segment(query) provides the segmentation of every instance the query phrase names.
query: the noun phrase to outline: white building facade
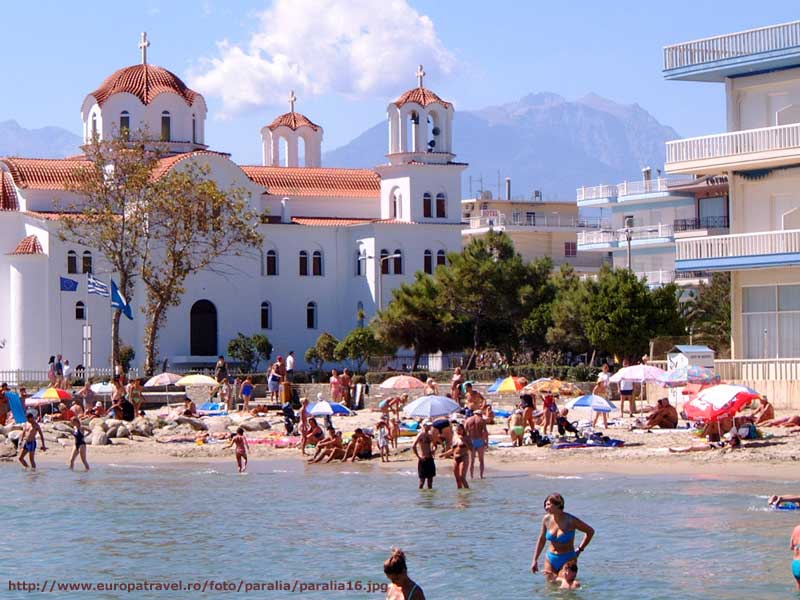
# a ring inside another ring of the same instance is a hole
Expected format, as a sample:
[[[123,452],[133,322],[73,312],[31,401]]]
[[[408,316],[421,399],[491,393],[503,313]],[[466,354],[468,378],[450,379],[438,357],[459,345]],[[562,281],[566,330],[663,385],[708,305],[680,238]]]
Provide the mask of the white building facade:
[[[391,290],[414,279],[415,271],[424,270],[428,256],[444,262],[448,253],[461,251],[461,173],[467,165],[455,162],[452,144],[453,106],[423,86],[421,67],[417,85],[388,106],[388,164],[369,169],[342,169],[321,167],[322,127],[294,110],[295,94],[291,94],[289,111],[261,130],[263,165],[237,166],[226,154],[210,150],[205,135],[206,106],[203,97],[165,69],[147,63],[145,38],[141,63],[115,72],[84,100],[81,111],[85,141],[145,129],[170,151],[159,166],[162,173],[193,161],[208,165],[211,177],[222,190],[234,186],[246,189],[252,210],[264,215],[259,226],[264,245],[242,257],[228,257],[226,274],[203,272],[189,278],[181,306],[171,309],[159,337],[159,358],[175,366],[191,367],[211,365],[237,334],[266,333],[278,355],[294,349],[301,367],[304,352],[324,330],[341,338],[391,300]],[[0,158],[0,229],[4,246],[0,262],[0,336],[6,343],[0,351],[0,370],[44,369],[49,356],[60,352],[75,365],[109,366],[111,309],[108,298],[86,293],[89,273],[107,284],[115,276],[93,248],[60,241],[58,234],[61,220],[70,216],[63,208],[81,200],[68,191],[75,172],[87,163],[84,155],[63,159]],[[131,301],[135,319],[121,319],[121,339],[136,349],[136,365],[144,359],[144,289],[140,282]],[[77,291],[62,291],[61,277],[79,282]],[[86,325],[91,325],[91,358],[85,352]]]

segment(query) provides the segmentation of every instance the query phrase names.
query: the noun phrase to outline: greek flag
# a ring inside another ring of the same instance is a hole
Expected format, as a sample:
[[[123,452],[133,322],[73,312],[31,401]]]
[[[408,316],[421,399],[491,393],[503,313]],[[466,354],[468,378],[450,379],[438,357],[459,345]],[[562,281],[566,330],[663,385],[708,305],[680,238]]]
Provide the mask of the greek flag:
[[[102,297],[110,297],[110,290],[109,286],[94,278],[90,272],[87,276],[87,288],[88,294],[94,294],[98,295]]]

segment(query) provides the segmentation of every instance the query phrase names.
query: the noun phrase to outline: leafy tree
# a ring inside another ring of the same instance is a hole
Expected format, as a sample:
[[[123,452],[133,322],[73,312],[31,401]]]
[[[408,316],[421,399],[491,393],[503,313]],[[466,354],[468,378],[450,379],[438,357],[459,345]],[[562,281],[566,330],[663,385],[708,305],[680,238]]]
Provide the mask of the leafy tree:
[[[305,354],[306,361],[310,363],[315,364],[317,371],[321,371],[324,363],[337,360],[335,354],[336,348],[339,342],[337,338],[328,332],[323,332],[318,338],[314,346],[308,349]]]
[[[64,205],[57,203],[57,207],[79,213],[79,217],[61,220],[60,239],[97,249],[118,278],[120,292],[127,298],[132,298],[141,260],[145,232],[144,213],[133,208],[149,204],[154,192],[153,175],[161,154],[142,136],[137,140],[127,140],[120,137],[101,141],[96,137],[85,147],[86,165],[72,173],[73,179],[67,190],[81,199]],[[112,324],[112,364],[120,363],[120,342],[119,325],[121,310],[114,309]]]
[[[247,193],[241,187],[222,191],[210,177],[210,167],[192,160],[185,160],[153,182],[154,192],[142,208],[146,222],[146,234],[141,263],[141,276],[147,290],[145,313],[148,320],[145,330],[145,371],[149,374],[155,370],[158,334],[166,321],[168,308],[180,305],[188,276],[200,272],[218,272],[222,269],[221,258],[228,256],[240,256],[249,248],[258,247],[264,238],[256,229],[258,216],[248,208]]]
[[[413,348],[414,352],[412,370],[416,370],[421,353],[435,352],[447,346],[449,342],[444,321],[444,313],[440,300],[440,287],[433,278],[418,271],[412,284],[403,284],[392,291],[393,299],[385,309],[377,314],[370,327],[374,329],[376,336],[382,343],[391,347],[400,347]]]
[[[130,369],[131,364],[135,358],[136,354],[134,348],[129,345],[121,344],[119,352],[119,362],[122,367],[123,371],[126,372]]]
[[[520,324],[520,335],[527,348],[533,351],[540,351],[547,348],[547,332],[552,323],[552,311],[557,289],[552,275],[553,263],[549,257],[544,257],[529,263],[527,284],[521,297],[524,310],[527,315]]]
[[[337,344],[334,353],[336,360],[342,360],[349,359],[356,362],[356,371],[361,371],[364,362],[369,360],[373,356],[377,356],[385,354],[393,354],[396,348],[389,348],[377,338],[374,331],[368,327],[357,327],[347,334],[348,335]]]
[[[244,373],[253,373],[257,370],[260,363],[267,360],[271,357],[273,346],[268,337],[262,334],[255,334],[249,337],[239,332],[236,338],[229,340],[227,347],[227,352],[230,357],[241,363],[241,371]]]
[[[713,273],[709,284],[701,284],[696,300],[687,303],[686,320],[696,342],[708,345],[716,351],[718,357],[729,356],[731,332],[730,273]]]
[[[589,288],[585,281],[581,280],[570,265],[563,265],[559,271],[553,275],[552,282],[555,289],[555,299],[551,306],[551,321],[546,333],[546,339],[547,343],[562,351],[571,351],[579,354],[587,350],[590,345],[585,332],[584,325],[588,318],[586,314],[589,303]]]

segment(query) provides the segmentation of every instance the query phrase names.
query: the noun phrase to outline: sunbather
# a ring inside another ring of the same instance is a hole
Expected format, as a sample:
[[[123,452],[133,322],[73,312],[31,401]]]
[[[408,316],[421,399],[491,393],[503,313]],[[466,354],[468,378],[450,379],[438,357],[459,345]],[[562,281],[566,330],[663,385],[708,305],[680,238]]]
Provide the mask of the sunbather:
[[[656,406],[645,422],[637,419],[637,423],[632,426],[631,429],[649,429],[657,427],[664,429],[674,429],[677,427],[679,418],[676,408],[672,406],[667,398],[662,398],[657,401]]]
[[[698,452],[712,450],[721,450],[723,453],[737,449],[742,447],[741,440],[737,432],[731,432],[729,439],[725,442],[709,442],[705,444],[686,447],[673,448],[669,448],[669,452],[674,453],[683,453]]]
[[[765,427],[784,427],[788,428],[793,427],[800,427],[800,415],[792,415],[794,416],[783,417],[783,418],[767,420],[762,422],[761,425]]]
[[[321,460],[323,452],[336,442],[336,432],[333,427],[327,427],[327,437],[316,444],[315,452],[311,459],[309,459],[309,463],[319,462]]]

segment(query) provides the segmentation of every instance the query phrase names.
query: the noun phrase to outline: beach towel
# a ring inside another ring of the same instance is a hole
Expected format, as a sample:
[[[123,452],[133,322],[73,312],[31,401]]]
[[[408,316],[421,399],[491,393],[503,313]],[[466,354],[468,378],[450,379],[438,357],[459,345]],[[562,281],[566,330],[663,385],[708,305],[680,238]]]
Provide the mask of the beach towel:
[[[614,439],[610,439],[606,441],[594,440],[588,440],[581,442],[558,442],[551,445],[552,449],[591,448],[595,448],[600,447],[604,448],[621,447],[625,444],[624,440]]]
[[[18,425],[26,422],[26,413],[20,396],[15,392],[6,392],[6,397],[8,400],[14,419]]]
[[[495,409],[494,412],[495,416],[501,418],[508,418],[511,414],[511,412],[509,411],[504,410],[500,409]]]

